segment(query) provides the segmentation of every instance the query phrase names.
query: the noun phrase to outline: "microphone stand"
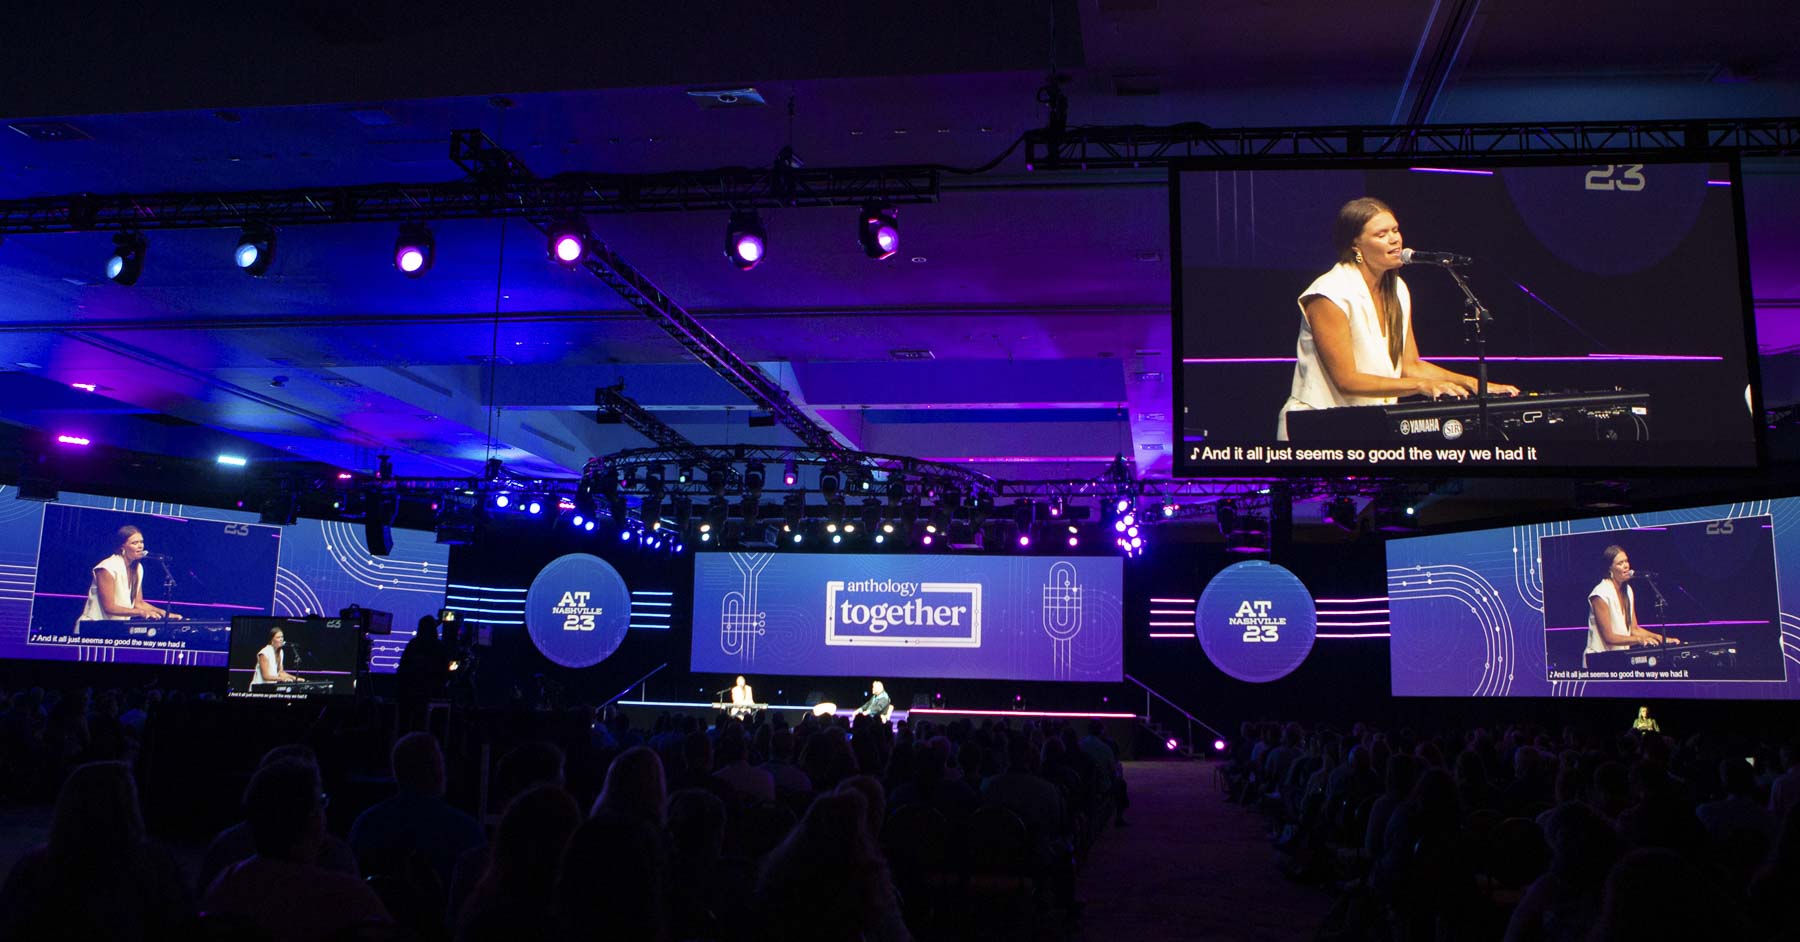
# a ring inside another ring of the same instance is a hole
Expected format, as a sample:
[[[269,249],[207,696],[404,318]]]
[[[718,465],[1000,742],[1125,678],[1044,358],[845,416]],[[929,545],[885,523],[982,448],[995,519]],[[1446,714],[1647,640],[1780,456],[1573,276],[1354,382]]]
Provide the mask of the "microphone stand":
[[[1493,319],[1489,311],[1473,292],[1457,266],[1447,265],[1443,268],[1456,283],[1464,296],[1464,311],[1462,320],[1465,327],[1465,342],[1474,342],[1477,362],[1477,420],[1483,440],[1493,440],[1488,420],[1488,374],[1485,347],[1485,325],[1491,323]]]
[[[1667,600],[1656,585],[1654,577],[1645,574],[1644,579],[1654,595],[1653,607],[1656,609],[1658,622],[1657,626],[1658,646],[1661,657],[1661,662],[1664,667],[1668,666],[1667,657],[1666,616]]]
[[[165,558],[159,558],[157,561],[162,568],[164,575],[163,583],[165,598],[165,613],[162,619],[165,623],[169,621],[169,616],[173,602],[174,588],[178,584],[169,565],[169,561]]]

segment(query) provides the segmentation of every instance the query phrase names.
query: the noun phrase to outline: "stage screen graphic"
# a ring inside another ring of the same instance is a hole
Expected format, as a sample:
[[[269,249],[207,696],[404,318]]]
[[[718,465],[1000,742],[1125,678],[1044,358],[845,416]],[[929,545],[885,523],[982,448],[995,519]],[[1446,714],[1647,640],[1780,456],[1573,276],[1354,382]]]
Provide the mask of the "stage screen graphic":
[[[1119,558],[706,553],[696,556],[692,669],[703,672],[1028,680],[1119,681],[1122,676],[1122,570]]]
[[[284,527],[261,524],[254,513],[65,493],[53,504],[14,499],[12,488],[0,488],[0,658],[225,666],[229,620],[236,615],[333,615],[352,604],[394,613],[395,633],[374,640],[372,669],[391,673],[420,616],[435,613],[443,604],[448,553],[430,533],[395,529],[393,554],[385,558],[369,555],[359,523],[306,520]],[[142,600],[183,616],[181,621],[132,620],[82,621],[96,565],[113,554],[120,527],[136,526],[150,555],[141,562]]]
[[[1394,540],[1387,546],[1393,694],[1424,696],[1583,696],[1745,699],[1800,698],[1800,617],[1784,612],[1782,597],[1799,598],[1800,540],[1800,499],[1787,498]],[[1621,634],[1639,628],[1626,645],[1604,632],[1608,622]]]
[[[1182,440],[1175,471],[1188,476],[1281,471],[1514,473],[1533,468],[1745,468],[1759,461],[1752,387],[1754,354],[1736,164],[1725,161],[1561,165],[1539,163],[1177,170],[1172,173],[1176,394]],[[1342,207],[1371,196],[1392,212],[1364,203],[1364,241],[1345,245],[1333,231]],[[1492,392],[1484,401],[1470,397],[1484,346]],[[1478,317],[1454,276],[1461,276],[1486,317]],[[1401,249],[1425,252],[1404,264]]]

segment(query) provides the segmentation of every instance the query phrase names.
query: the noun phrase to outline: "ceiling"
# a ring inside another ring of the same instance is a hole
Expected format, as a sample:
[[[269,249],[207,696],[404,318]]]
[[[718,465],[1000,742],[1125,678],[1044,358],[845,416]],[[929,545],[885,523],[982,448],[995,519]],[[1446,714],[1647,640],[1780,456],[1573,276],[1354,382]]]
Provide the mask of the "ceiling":
[[[0,200],[77,193],[141,193],[455,180],[450,131],[478,127],[542,176],[572,171],[631,173],[766,165],[789,143],[810,167],[918,163],[977,168],[1047,119],[1036,95],[1053,66],[1064,76],[1073,125],[1207,123],[1215,127],[1800,115],[1800,14],[1791,2],[1553,4],[1532,0],[1199,4],[1169,0],[944,0],[879,10],[813,0],[771,16],[723,2],[624,14],[457,1],[424,23],[396,4],[317,0],[227,20],[121,7],[112,18],[67,10],[0,11],[0,34],[30,39],[0,61],[0,124],[67,124],[78,133],[50,141],[0,129]],[[101,278],[109,233],[10,236],[0,248],[0,421],[190,458],[237,448],[258,462],[301,460],[366,471],[388,453],[400,475],[472,475],[491,454],[526,474],[575,474],[589,457],[650,444],[630,428],[593,422],[593,388],[623,381],[626,394],[699,444],[793,443],[786,429],[748,427],[751,403],[595,278],[548,263],[541,238],[522,221],[470,220],[435,224],[436,266],[417,281],[392,270],[392,225],[350,224],[284,229],[273,271],[255,280],[230,267],[236,230],[152,232],[143,278],[128,289]],[[1168,475],[1171,426],[1168,210],[1161,172],[1032,172],[1016,150],[985,174],[948,174],[940,202],[903,208],[900,255],[875,263],[857,251],[850,209],[767,212],[770,258],[748,273],[721,258],[725,218],[712,211],[596,217],[595,232],[851,447],[963,463],[1005,479],[1090,478],[1121,454],[1145,477]],[[1800,159],[1749,162],[1745,190],[1757,324],[1769,403],[1800,400]],[[702,108],[690,89],[757,88],[764,107]]]

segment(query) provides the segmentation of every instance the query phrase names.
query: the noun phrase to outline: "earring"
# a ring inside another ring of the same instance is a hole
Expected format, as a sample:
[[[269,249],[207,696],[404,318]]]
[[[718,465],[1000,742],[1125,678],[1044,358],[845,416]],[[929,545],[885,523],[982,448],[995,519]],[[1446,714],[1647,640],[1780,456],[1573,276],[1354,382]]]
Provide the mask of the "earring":
[[[1364,264],[1364,257],[1359,248],[1355,252],[1355,260],[1357,264]]]

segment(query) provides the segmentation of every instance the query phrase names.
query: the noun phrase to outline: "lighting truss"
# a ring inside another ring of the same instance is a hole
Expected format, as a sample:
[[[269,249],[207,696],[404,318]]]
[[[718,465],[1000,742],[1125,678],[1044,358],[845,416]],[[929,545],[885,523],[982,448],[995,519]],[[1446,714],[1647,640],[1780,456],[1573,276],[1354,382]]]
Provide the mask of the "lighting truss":
[[[1277,164],[1287,161],[1321,162],[1365,160],[1372,157],[1435,157],[1602,156],[1610,153],[1705,157],[1732,154],[1754,158],[1800,155],[1800,117],[1767,118],[1476,124],[1397,126],[1274,127],[1220,129],[1197,123],[1168,126],[1096,126],[1033,130],[1023,136],[1028,170],[1086,170],[1152,168],[1179,161]]]
[[[58,196],[0,201],[0,235],[51,232],[238,228],[251,219],[273,227],[348,223],[426,221],[485,218],[535,218],[551,206],[566,214],[598,215],[677,211],[861,206],[866,203],[917,204],[938,201],[940,171],[921,166],[782,169],[779,181],[774,167],[736,168],[640,175],[572,173],[539,180],[516,158],[491,144],[479,130],[453,131],[450,157],[469,174],[466,179],[440,183],[376,184],[264,190]]]

